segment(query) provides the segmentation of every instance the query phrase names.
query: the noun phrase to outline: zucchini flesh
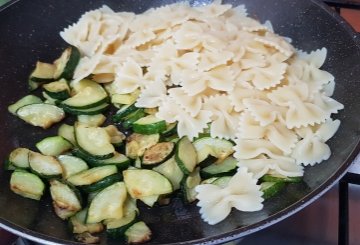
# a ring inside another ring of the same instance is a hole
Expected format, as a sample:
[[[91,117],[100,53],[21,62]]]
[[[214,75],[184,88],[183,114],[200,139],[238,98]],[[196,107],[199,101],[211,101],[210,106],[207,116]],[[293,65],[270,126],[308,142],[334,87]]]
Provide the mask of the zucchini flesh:
[[[63,104],[58,105],[61,106],[64,110],[66,112],[73,115],[94,115],[99,114],[103,112],[108,108],[109,104],[107,103],[103,103],[99,105],[98,106],[86,109],[77,109],[66,106]]]
[[[191,173],[195,168],[197,164],[197,154],[193,144],[191,142],[186,136],[183,136],[177,143],[176,148],[175,159],[178,164],[180,168],[186,175]]]
[[[228,184],[232,177],[233,176],[222,176],[224,177],[220,177],[213,181],[212,184],[216,185],[222,188],[225,188]]]
[[[95,192],[105,188],[121,180],[120,176],[116,173],[108,176],[96,182],[89,185],[85,185],[81,186],[81,189],[84,191],[88,193]]]
[[[51,156],[46,156],[36,152],[30,152],[29,155],[29,163],[31,170],[42,177],[47,178],[51,178],[58,177],[62,175],[62,169],[61,165],[57,159]]]
[[[105,127],[104,128],[110,137],[111,138],[110,142],[114,145],[119,147],[126,138],[126,136],[121,132],[113,125],[107,125],[109,126]]]
[[[127,229],[137,221],[137,215],[136,211],[134,211],[127,213],[123,218],[119,219],[111,220],[106,223],[107,233],[110,237],[115,238],[122,237]]]
[[[54,74],[53,72],[53,77],[58,80],[62,78],[66,79],[67,80],[71,80],[73,77],[74,72],[76,67],[77,66],[80,59],[80,54],[79,50],[75,47],[73,46],[69,46],[71,47],[66,48],[58,59],[54,61],[55,69]]]
[[[190,203],[196,200],[197,191],[196,193],[195,188],[195,187],[201,183],[200,170],[200,168],[198,167],[188,176],[184,179],[182,184],[181,187],[183,193],[183,197],[185,201],[185,202]]]
[[[76,190],[65,183],[55,179],[50,181],[50,192],[55,210],[56,214],[62,219],[66,219],[72,216],[80,210],[81,210],[81,204],[80,195]]]
[[[135,159],[142,156],[147,148],[149,148],[159,142],[160,136],[159,134],[147,135],[143,135],[135,133],[132,133],[127,139],[126,147],[125,152],[126,150],[126,155],[130,158]]]
[[[75,136],[77,144],[81,150],[88,154],[93,156],[95,158],[104,159],[112,157],[115,151],[114,146],[110,143],[111,139],[110,137],[104,128],[96,127],[92,127],[84,124],[76,123],[74,124],[75,131]]]
[[[105,122],[106,118],[103,114],[96,114],[94,115],[78,115],[77,118],[80,123],[87,124],[87,125],[96,127],[100,126]]]
[[[166,177],[155,171],[143,169],[132,169],[123,171],[124,182],[131,197],[137,199],[144,197],[171,193],[173,191],[172,186],[170,182]]]
[[[285,182],[263,182],[260,184],[261,186],[260,190],[263,192],[263,196],[262,196],[265,200],[270,198],[274,196],[282,190],[285,186]]]
[[[59,79],[61,80],[49,83],[43,85],[43,89],[45,90],[45,93],[53,99],[58,100],[64,100],[70,97],[70,88],[67,81],[64,79]]]
[[[232,142],[227,140],[216,138],[207,137],[203,137],[194,141],[194,146],[196,150],[197,154],[197,160],[199,163],[203,161],[210,155],[216,158],[220,161],[221,161],[231,155],[234,151],[233,146],[234,146]]]
[[[228,175],[232,175],[236,173],[237,167],[237,162],[238,162],[235,158],[230,156],[223,161],[218,163],[214,163],[206,167],[201,170],[201,176],[203,176],[205,178],[215,177],[219,177]]]
[[[88,224],[86,222],[86,218],[88,210],[89,209],[83,209],[70,218],[69,223],[70,221],[70,226],[73,233],[78,234],[84,233],[85,232],[94,233],[98,233],[102,231],[103,231],[104,227],[102,223],[98,223]]]
[[[62,104],[73,109],[87,109],[95,107],[102,104],[106,102],[108,98],[108,96],[106,92],[101,85],[93,81],[85,79],[84,79],[80,81],[79,81],[77,85],[73,88],[75,92],[75,95],[63,101]]]
[[[49,128],[51,125],[62,120],[65,116],[65,115],[64,111],[60,108],[54,105],[47,104],[43,103],[45,104],[32,104],[24,106],[18,109],[16,113],[19,118],[32,125],[41,127],[45,129]]]
[[[165,161],[170,158],[173,154],[175,148],[175,144],[171,142],[161,142],[156,144],[145,150],[142,160],[142,164],[145,165],[154,165],[159,164]]]
[[[34,104],[38,104],[42,103],[42,100],[38,97],[34,95],[28,95],[26,96],[25,96],[13,104],[12,104],[8,106],[8,110],[11,114],[16,115],[16,111],[20,108],[26,105]]]
[[[98,244],[100,242],[100,238],[96,236],[94,236],[89,232],[82,232],[84,233],[76,234],[74,236],[75,240],[82,243],[87,244]]]
[[[85,186],[90,185],[97,182],[106,177],[117,173],[117,167],[113,165],[108,165],[110,166],[105,166],[92,168],[81,172],[72,176],[67,179],[67,181],[76,186]]]
[[[127,169],[130,164],[130,159],[128,158],[124,155],[120,153],[116,152],[115,152],[113,157],[110,157],[112,158],[102,160],[89,158],[88,159],[89,164],[95,167],[98,166],[111,165],[115,165],[119,170],[123,170]]]
[[[53,156],[57,156],[71,149],[72,148],[72,144],[61,136],[51,136],[53,137],[49,137],[45,138],[36,144],[37,149],[44,155]]]
[[[20,171],[16,170],[12,173],[10,181],[10,189],[15,193],[24,197],[36,200],[40,200],[44,192],[45,186],[41,179],[36,175],[25,171]]]
[[[282,182],[297,183],[302,181],[302,177],[301,176],[293,177],[288,177],[280,174],[274,173],[270,173],[272,174],[267,174],[261,177],[260,180],[264,182]]]
[[[89,206],[87,217],[87,223],[96,223],[102,221],[106,219],[119,219],[123,217],[123,209],[124,203],[126,199],[127,193],[125,185],[123,182],[119,182],[107,187],[98,193],[91,202]]]
[[[149,116],[143,117],[134,122],[132,126],[134,131],[134,132],[142,134],[153,134],[160,133],[164,132],[167,128],[166,126],[166,122],[163,120],[158,118],[153,115],[147,115]]]
[[[56,68],[56,66],[52,64],[45,63],[38,61],[35,68],[31,74],[29,80],[35,83],[45,83],[50,82],[54,80],[54,75]]]
[[[138,110],[138,108],[134,105],[136,104],[132,104],[130,105],[125,105],[120,108],[114,116],[113,114],[112,120],[115,122],[119,122],[125,117]]]
[[[25,148],[17,148],[11,152],[9,156],[9,162],[14,166],[18,168],[25,168],[23,169],[29,168],[29,153],[31,152],[29,149]]]
[[[153,206],[157,201],[159,199],[160,195],[151,195],[153,196],[148,196],[139,198],[139,200],[140,200],[145,204],[150,207],[154,207]]]
[[[59,127],[58,131],[58,135],[64,138],[70,142],[74,145],[76,145],[75,135],[74,126],[72,126],[67,124],[63,124]]]
[[[86,162],[81,159],[77,157],[66,155],[61,155],[57,157],[57,158],[62,167],[63,171],[62,177],[65,179],[68,179],[69,177],[86,170],[88,169],[88,166]]]
[[[183,179],[184,175],[180,168],[178,166],[174,157],[172,157],[163,163],[158,166],[153,168],[152,170],[156,171],[168,178],[172,185],[174,191],[179,189],[180,187],[181,180]]]
[[[162,136],[167,138],[172,136],[175,135],[177,136],[177,123],[171,123],[166,125],[166,130],[162,132]]]
[[[138,89],[134,91],[134,92],[126,94],[112,94],[111,98],[111,102],[114,104],[130,105],[131,104],[135,103],[140,93],[140,89],[139,91]]]
[[[144,243],[150,240],[152,235],[152,233],[148,226],[142,221],[141,221],[134,224],[127,230],[126,229],[125,235],[126,239],[129,244],[135,244]]]
[[[130,114],[123,118],[122,125],[125,129],[130,129],[133,125],[133,123],[137,121],[139,119],[145,116],[145,113],[143,109],[139,109],[134,112]],[[149,132],[148,134],[150,134]]]

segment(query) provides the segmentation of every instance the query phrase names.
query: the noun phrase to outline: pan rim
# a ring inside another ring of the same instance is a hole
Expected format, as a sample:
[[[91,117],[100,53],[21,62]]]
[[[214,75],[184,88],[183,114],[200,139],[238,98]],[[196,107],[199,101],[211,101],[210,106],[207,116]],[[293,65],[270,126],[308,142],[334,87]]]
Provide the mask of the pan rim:
[[[315,189],[306,195],[301,199],[288,206],[282,210],[276,213],[271,215],[266,219],[266,223],[260,222],[246,226],[244,226],[228,232],[210,237],[202,238],[190,241],[173,243],[167,243],[170,244],[215,244],[227,242],[246,236],[270,226],[296,213],[312,203],[323,195],[341,179],[346,173],[352,162],[359,153],[360,151],[360,138],[358,138],[356,145],[346,159],[333,174],[325,181]],[[0,218],[0,227],[17,235],[33,241],[48,245],[65,244],[83,244],[73,241],[65,240],[42,234],[20,226],[7,220]],[[355,44],[355,48],[360,52],[360,34],[355,31],[344,19],[323,2],[319,0],[311,0],[311,3],[317,6],[336,20],[339,24],[339,28],[343,28],[352,38]],[[0,8],[0,13],[9,7],[19,2],[21,0],[11,0]]]

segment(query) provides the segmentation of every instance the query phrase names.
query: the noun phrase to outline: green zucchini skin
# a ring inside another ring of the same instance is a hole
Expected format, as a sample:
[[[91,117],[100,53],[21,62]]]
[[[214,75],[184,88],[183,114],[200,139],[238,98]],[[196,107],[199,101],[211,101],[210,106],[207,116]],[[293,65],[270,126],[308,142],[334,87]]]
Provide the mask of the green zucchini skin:
[[[113,184],[122,180],[122,179],[119,174],[115,173],[117,174],[110,175],[92,184],[79,187],[83,190],[83,191],[89,193],[98,191],[103,189]]]

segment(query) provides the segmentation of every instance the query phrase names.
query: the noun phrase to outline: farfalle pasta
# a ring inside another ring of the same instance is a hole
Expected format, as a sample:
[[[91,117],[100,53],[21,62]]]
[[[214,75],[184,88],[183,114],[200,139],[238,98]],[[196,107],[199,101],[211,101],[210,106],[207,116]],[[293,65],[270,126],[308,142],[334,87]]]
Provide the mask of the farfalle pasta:
[[[202,218],[210,224],[216,224],[225,218],[233,208],[243,211],[256,211],[262,208],[262,192],[258,184],[259,179],[270,173],[288,177],[304,176],[304,166],[313,165],[329,158],[331,153],[330,148],[326,143],[335,133],[341,121],[331,119],[331,115],[343,109],[343,105],[331,97],[335,88],[335,76],[322,69],[327,55],[326,47],[309,52],[297,50],[291,43],[291,39],[277,35],[269,20],[262,24],[248,15],[244,6],[233,6],[215,1],[209,5],[192,7],[187,2],[177,3],[157,8],[152,8],[141,14],[123,12],[117,13],[106,6],[86,13],[74,24],[65,29],[60,34],[65,41],[79,49],[82,56],[73,78],[73,83],[89,76],[98,83],[106,83],[105,88],[112,95],[127,95],[139,90],[134,106],[141,108],[156,109],[153,115],[169,124],[177,123],[177,134],[194,140],[202,134],[210,134],[211,138],[231,140],[235,143],[231,153],[237,160],[238,171],[223,188],[213,184],[200,184],[195,188]]]

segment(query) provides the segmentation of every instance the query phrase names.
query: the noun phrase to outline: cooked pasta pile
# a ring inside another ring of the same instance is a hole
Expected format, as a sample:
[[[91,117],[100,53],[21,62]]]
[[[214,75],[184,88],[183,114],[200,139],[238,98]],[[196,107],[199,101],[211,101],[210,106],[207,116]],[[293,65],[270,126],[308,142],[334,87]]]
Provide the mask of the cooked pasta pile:
[[[157,108],[156,116],[169,123],[178,122],[178,136],[187,136],[192,140],[205,130],[209,130],[211,136],[235,141],[235,156],[238,160],[239,171],[225,189],[204,183],[196,188],[203,219],[212,225],[226,218],[232,207],[245,211],[255,211],[262,208],[262,198],[256,180],[270,171],[290,177],[303,175],[303,166],[313,165],[329,158],[331,150],[325,142],[333,136],[339,127],[340,121],[331,119],[331,114],[343,109],[343,105],[330,97],[334,90],[334,77],[328,72],[320,69],[326,59],[327,51],[324,47],[309,53],[296,50],[290,43],[288,39],[275,34],[269,22],[262,24],[248,16],[243,5],[235,7],[217,2],[205,6],[193,7],[184,2],[149,10],[139,15],[127,12],[114,12],[106,6],[96,10],[85,13],[78,22],[61,32],[62,39],[81,50],[82,57],[74,75],[74,83],[90,75],[99,83],[106,83],[106,88],[110,94],[125,94],[140,90],[136,106],[147,108]]]

